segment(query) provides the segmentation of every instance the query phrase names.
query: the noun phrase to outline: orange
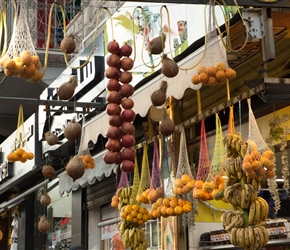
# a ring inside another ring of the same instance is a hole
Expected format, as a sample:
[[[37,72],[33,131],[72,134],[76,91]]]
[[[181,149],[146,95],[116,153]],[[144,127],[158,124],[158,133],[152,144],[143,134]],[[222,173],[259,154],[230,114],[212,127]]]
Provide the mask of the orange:
[[[149,218],[149,214],[143,214],[143,221],[146,222],[147,222]]]
[[[180,215],[183,213],[183,207],[181,206],[176,206],[174,209],[175,214]]]
[[[137,211],[133,210],[131,211],[131,215],[133,218],[137,217],[137,213],[138,215]]]
[[[195,185],[195,180],[190,180],[192,181],[189,181],[186,185],[188,188],[193,189]]]
[[[130,214],[132,211],[132,206],[131,205],[127,205],[124,209],[124,211],[128,214]]]
[[[179,198],[178,200],[178,204],[179,206],[183,206],[185,203],[185,201],[183,199]]]
[[[132,214],[128,214],[126,218],[127,221],[131,222],[133,219],[134,218],[130,215]]]
[[[138,213],[136,218],[139,220],[142,220],[143,218],[143,217],[142,213]]]
[[[189,204],[184,204],[183,207],[182,207],[184,212],[190,212],[192,210],[192,206]]]
[[[123,211],[123,212],[120,213],[121,218],[126,219],[127,215],[127,213]]]
[[[184,185],[182,180],[180,179],[175,179],[175,186],[179,188],[182,188],[183,186]]]
[[[181,180],[184,185],[188,184],[187,183],[191,181],[191,179],[189,175],[188,174],[184,174],[181,176]]]
[[[202,180],[197,180],[195,183],[195,187],[199,189],[201,189],[204,183]]]
[[[169,198],[165,198],[164,197],[163,202],[162,204],[167,207],[170,207],[170,202]]]
[[[133,204],[132,207],[133,210],[138,211],[139,209],[139,205],[135,204]]]
[[[168,207],[166,211],[167,214],[172,216],[173,214],[174,216],[174,208],[172,207]]]

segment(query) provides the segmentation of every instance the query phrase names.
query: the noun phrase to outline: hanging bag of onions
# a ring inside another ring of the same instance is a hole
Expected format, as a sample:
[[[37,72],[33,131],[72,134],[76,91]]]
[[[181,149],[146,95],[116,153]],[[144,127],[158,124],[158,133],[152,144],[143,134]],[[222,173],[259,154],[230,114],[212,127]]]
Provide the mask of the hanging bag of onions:
[[[154,142],[153,160],[152,163],[152,171],[151,178],[150,189],[148,195],[148,200],[150,204],[151,204],[157,201],[158,198],[163,198],[164,196],[164,190],[162,184],[160,168],[159,164],[159,160],[158,143],[157,139],[155,137]]]
[[[147,145],[145,142],[143,145],[143,153],[141,170],[141,174],[139,187],[137,196],[136,197],[137,202],[147,204],[149,204],[148,196],[150,189],[150,184],[151,180],[149,164],[148,157]]]
[[[10,41],[8,49],[6,53],[1,60],[0,66],[4,69],[4,73],[8,76],[15,76],[24,79],[36,82],[42,79],[43,75],[40,71],[41,63],[37,54],[35,48],[33,41],[31,37],[30,28],[28,24],[27,15],[28,7],[28,1],[23,0],[19,0],[17,3],[17,13],[19,13],[17,17],[16,25],[14,28],[11,40]]]
[[[221,36],[221,38],[217,35],[216,28],[217,27],[215,13],[215,5],[214,0],[210,0],[209,4],[204,8],[208,8],[208,21],[206,34],[205,39],[205,45],[203,54],[196,71],[191,80],[194,85],[200,85],[200,84],[208,86],[214,86],[224,84],[228,80],[230,80],[236,77],[236,73],[234,69],[229,68],[227,60],[226,51],[226,46],[222,45],[220,39],[224,39]]]
[[[23,111],[23,106],[21,103],[19,107],[18,117],[18,121],[17,125],[16,134],[14,142],[12,146],[12,150],[7,156],[7,160],[10,162],[14,162],[19,161],[23,163],[24,163],[28,160],[30,160],[34,159],[34,153],[31,152],[28,147],[27,142],[25,138],[24,118]]]
[[[117,186],[116,192],[111,199],[111,206],[114,207],[118,208],[120,210],[124,205],[128,204],[129,200],[130,199],[124,197],[122,192],[125,192],[122,190],[128,187],[129,187],[128,175],[126,172],[122,171],[121,172],[119,179],[119,182]],[[118,176],[116,179],[116,183],[118,180]],[[117,173],[119,173],[118,171],[117,169]]]

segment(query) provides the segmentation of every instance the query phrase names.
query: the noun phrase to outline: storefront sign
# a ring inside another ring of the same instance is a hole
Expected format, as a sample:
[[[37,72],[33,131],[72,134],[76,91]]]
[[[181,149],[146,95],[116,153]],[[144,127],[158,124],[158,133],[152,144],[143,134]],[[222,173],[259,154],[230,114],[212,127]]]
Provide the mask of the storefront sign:
[[[118,233],[118,227],[117,223],[112,224],[108,225],[102,227],[101,230],[101,240],[110,239],[117,233]]]

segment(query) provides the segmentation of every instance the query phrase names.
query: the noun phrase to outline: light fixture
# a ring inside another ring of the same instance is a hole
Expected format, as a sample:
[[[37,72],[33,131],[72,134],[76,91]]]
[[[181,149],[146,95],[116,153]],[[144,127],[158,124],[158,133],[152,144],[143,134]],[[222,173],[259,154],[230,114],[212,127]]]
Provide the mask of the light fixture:
[[[277,177],[276,182],[284,182],[284,179],[280,178],[278,178]]]

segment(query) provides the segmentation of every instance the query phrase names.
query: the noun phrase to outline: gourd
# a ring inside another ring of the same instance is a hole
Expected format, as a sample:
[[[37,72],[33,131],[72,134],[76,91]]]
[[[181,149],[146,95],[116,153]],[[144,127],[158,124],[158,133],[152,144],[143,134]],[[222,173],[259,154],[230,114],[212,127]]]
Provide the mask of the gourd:
[[[75,90],[77,86],[77,79],[75,77],[71,77],[69,81],[62,84],[59,88],[57,92],[57,94],[60,100],[67,100],[71,99],[74,94]]]
[[[49,131],[48,130],[45,134],[45,139],[50,146],[57,144],[59,141],[59,139],[56,135]]]
[[[38,226],[38,230],[41,232],[45,232],[49,231],[51,225],[50,222],[48,222],[45,216],[46,215],[42,215],[39,219]]]
[[[65,127],[64,132],[64,136],[67,140],[72,141],[76,140],[77,139],[81,136],[81,125],[75,121],[75,118],[73,118],[69,124]]]

